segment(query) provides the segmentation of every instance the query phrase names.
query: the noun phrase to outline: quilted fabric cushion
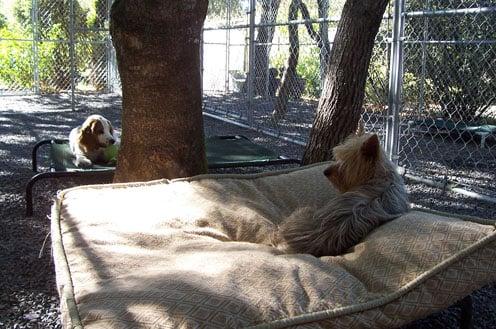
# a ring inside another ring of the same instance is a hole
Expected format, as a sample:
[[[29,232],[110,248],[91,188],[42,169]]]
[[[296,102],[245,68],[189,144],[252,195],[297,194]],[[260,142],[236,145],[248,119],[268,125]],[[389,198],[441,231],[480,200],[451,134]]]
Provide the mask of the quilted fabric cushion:
[[[52,215],[52,240],[64,327],[105,328],[229,328],[252,327],[277,328],[296,326],[300,328],[332,328],[396,327],[447,307],[476,289],[496,279],[496,235],[493,221],[471,220],[419,211],[413,211],[376,229],[360,243],[341,256],[317,258],[307,254],[286,255],[264,244],[277,223],[301,207],[321,207],[335,192],[322,174],[326,163],[287,171],[252,175],[207,175],[171,181],[164,180],[145,183],[99,185],[69,189],[59,193]]]

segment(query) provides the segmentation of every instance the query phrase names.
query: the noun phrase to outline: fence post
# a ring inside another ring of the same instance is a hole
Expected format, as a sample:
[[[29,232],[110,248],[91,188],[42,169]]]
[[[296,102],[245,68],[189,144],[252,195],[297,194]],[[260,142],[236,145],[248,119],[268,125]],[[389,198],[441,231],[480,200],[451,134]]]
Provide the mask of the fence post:
[[[107,0],[106,13],[106,20],[107,24],[106,29],[105,45],[106,49],[105,54],[106,52],[107,84],[107,93],[114,93],[114,81],[113,73],[114,67],[113,58],[112,45],[110,33],[109,29],[110,23],[110,13],[112,2],[112,0]]]
[[[69,28],[70,32],[69,47],[70,58],[71,82],[71,107],[74,112],[75,110],[75,83],[76,81],[75,76],[76,72],[75,68],[76,64],[75,57],[75,19],[74,14],[75,16],[74,5],[74,0],[70,0],[70,7]]]
[[[328,51],[329,47],[329,39],[328,35],[329,27],[328,19],[329,9],[329,0],[319,0],[320,5],[318,9],[319,13],[319,18],[323,20],[320,24],[319,32],[320,38],[322,44],[321,51],[319,55],[319,67],[320,89],[323,90],[324,86],[324,82],[327,69],[328,62],[327,60],[329,55]]]
[[[227,4],[226,23],[227,26],[226,31],[226,42],[225,47],[226,45],[225,62],[225,93],[227,94],[229,91],[229,84],[230,76],[229,72],[230,62],[230,34],[231,28],[230,30],[231,22],[231,0],[227,0]]]
[[[201,83],[200,90],[201,88],[202,102],[202,111],[205,111],[205,104],[204,85],[204,39],[205,41],[204,32],[205,34],[203,27],[200,36],[201,40],[200,41],[200,68],[201,80],[200,78]]]
[[[32,0],[31,7],[32,7],[31,18],[33,30],[32,34],[33,40],[32,39],[33,62],[33,70],[34,94],[40,94],[39,69],[38,46],[39,39],[38,25],[38,0]]]
[[[255,26],[256,4],[256,0],[250,0],[249,32],[249,66],[247,80],[247,90],[248,104],[247,115],[248,125],[252,127],[253,125],[253,93],[255,68],[254,67],[254,58],[255,50],[254,52],[255,42],[254,38],[255,32]]]
[[[406,0],[394,0],[393,28],[390,69],[389,76],[388,115],[387,113],[386,141],[385,145],[387,154],[390,160],[397,164],[398,158],[400,131],[400,119],[399,114],[402,107],[402,95],[403,73],[403,47],[404,25],[404,18],[403,14]]]

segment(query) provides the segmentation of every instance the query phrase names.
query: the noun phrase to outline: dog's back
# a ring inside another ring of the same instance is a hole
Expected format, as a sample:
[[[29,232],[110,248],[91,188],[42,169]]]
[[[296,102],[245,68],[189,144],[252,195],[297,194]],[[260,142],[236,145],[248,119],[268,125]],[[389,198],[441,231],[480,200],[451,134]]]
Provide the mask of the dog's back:
[[[289,253],[308,253],[318,256],[329,256],[341,254],[364,238],[370,231],[387,221],[391,220],[408,211],[409,206],[406,191],[402,177],[398,174],[394,165],[387,159],[376,135],[367,135],[351,138],[333,150],[335,157],[337,161],[323,172],[337,190],[335,195],[326,206],[319,210],[303,209],[298,210],[282,222],[274,236],[274,244],[280,249]]]

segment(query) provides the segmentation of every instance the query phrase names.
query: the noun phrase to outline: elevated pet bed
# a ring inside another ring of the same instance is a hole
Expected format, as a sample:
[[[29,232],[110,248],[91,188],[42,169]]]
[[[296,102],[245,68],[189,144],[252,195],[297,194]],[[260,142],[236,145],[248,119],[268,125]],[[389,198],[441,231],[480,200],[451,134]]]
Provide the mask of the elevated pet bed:
[[[458,138],[462,138],[467,141],[471,140],[480,143],[480,147],[484,148],[488,145],[493,145],[496,140],[496,125],[487,125],[467,124],[463,122],[457,122],[450,119],[440,118],[425,118],[420,120],[412,120],[408,121],[408,131],[417,131],[431,135],[449,135],[456,139]]]
[[[447,307],[496,279],[496,236],[494,222],[476,219],[466,219],[420,211],[412,211],[376,229],[359,244],[341,256],[317,258],[307,254],[286,255],[271,247],[262,244],[276,224],[300,207],[321,207],[335,192],[322,174],[326,163],[278,172],[249,175],[205,175],[184,179],[155,181],[147,183],[112,184],[77,187],[60,192],[52,210],[51,227],[53,253],[64,328],[284,328],[294,326],[301,328],[395,328]]]
[[[115,165],[95,165],[91,168],[84,169],[75,166],[72,160],[73,156],[69,147],[68,140],[64,139],[47,139],[39,142],[33,147],[32,154],[32,170],[36,173],[27,184],[25,196],[26,200],[26,212],[27,216],[32,216],[33,210],[32,190],[35,183],[42,179],[68,177],[80,177],[99,176],[103,175],[112,176],[115,170]],[[275,153],[274,151],[255,143],[246,137],[241,135],[230,135],[226,136],[213,136],[206,138],[206,154],[209,169],[237,167],[277,165],[295,163],[299,163],[298,159],[290,158]],[[40,172],[38,166],[39,150],[45,146],[49,146],[49,158],[50,166],[47,171]]]

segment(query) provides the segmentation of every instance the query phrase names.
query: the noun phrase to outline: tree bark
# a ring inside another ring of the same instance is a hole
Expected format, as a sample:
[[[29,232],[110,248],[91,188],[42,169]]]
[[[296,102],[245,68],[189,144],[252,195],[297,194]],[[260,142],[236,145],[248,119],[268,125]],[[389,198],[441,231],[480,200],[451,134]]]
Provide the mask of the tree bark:
[[[206,14],[208,0],[176,1],[159,1],[117,0],[112,4],[110,29],[116,53],[123,94],[122,136],[114,182],[144,181],[162,178],[172,178],[196,175],[207,171],[203,129],[200,60],[201,31]]]
[[[359,119],[361,114],[368,68],[375,38],[388,2],[387,0],[347,0],[344,6],[331,51],[326,79],[315,117],[307,146],[302,161],[306,164],[328,160],[332,159],[332,148],[342,142],[347,136],[356,131]]]

